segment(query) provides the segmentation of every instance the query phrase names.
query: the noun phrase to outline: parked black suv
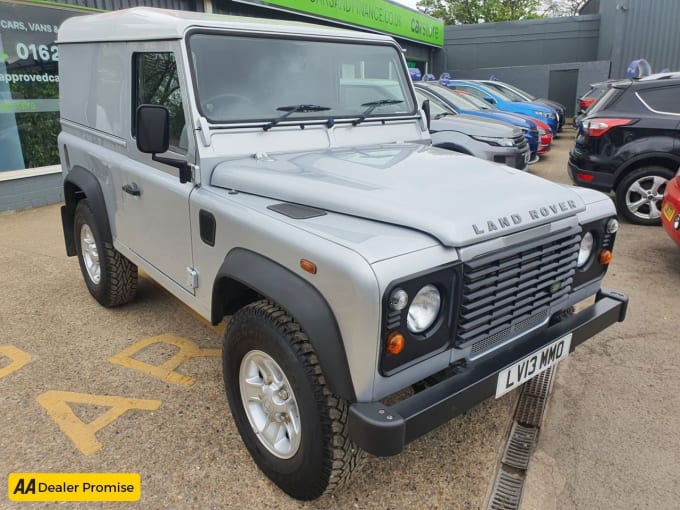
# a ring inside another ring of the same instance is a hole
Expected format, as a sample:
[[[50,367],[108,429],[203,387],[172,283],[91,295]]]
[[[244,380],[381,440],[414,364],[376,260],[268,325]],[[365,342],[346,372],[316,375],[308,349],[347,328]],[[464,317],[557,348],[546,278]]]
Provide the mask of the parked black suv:
[[[570,154],[569,173],[574,183],[606,192],[614,191],[617,209],[620,216],[633,223],[648,225],[660,224],[660,209],[667,181],[673,177],[680,163],[680,73],[658,74],[634,81],[626,80],[613,83],[605,94],[591,107],[582,123],[575,145]]]

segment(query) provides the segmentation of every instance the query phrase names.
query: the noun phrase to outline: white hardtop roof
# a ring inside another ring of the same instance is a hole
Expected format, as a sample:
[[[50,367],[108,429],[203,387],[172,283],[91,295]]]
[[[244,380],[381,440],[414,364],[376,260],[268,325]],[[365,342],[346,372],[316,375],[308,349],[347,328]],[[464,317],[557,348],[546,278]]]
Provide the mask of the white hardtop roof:
[[[57,43],[71,43],[181,39],[189,28],[197,28],[222,29],[232,31],[260,33],[316,36],[369,41],[390,41],[390,37],[351,30],[315,25],[306,23],[249,17],[221,15],[143,7],[127,9],[69,18],[59,28]]]

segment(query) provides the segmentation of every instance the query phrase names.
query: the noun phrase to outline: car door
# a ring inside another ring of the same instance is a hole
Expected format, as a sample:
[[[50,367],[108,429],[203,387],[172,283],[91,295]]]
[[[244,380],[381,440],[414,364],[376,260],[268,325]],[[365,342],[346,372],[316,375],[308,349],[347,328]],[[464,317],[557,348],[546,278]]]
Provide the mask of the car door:
[[[193,293],[193,287],[187,279],[187,274],[192,265],[192,255],[189,212],[189,196],[194,186],[191,182],[180,184],[177,168],[153,161],[150,154],[141,153],[136,147],[136,108],[142,104],[153,104],[165,106],[170,112],[170,148],[163,156],[194,162],[191,156],[194,146],[190,128],[186,94],[182,87],[180,60],[173,41],[160,44],[156,42],[151,46],[140,42],[130,54],[132,70],[131,111],[131,127],[127,144],[129,157],[122,171],[122,185],[120,191],[120,205],[116,222],[118,239],[160,273],[156,278],[165,276],[181,287]]]

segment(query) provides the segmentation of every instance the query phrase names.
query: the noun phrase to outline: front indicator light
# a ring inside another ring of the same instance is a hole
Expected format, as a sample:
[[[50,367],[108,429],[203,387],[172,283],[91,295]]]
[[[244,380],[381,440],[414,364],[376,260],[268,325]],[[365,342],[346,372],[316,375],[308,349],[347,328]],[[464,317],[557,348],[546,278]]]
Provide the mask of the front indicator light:
[[[613,256],[611,251],[605,249],[600,252],[598,260],[601,265],[608,265],[611,261]]]
[[[386,349],[389,353],[393,355],[397,355],[403,351],[405,344],[405,339],[402,334],[397,332],[392,332],[388,337],[386,344]]]

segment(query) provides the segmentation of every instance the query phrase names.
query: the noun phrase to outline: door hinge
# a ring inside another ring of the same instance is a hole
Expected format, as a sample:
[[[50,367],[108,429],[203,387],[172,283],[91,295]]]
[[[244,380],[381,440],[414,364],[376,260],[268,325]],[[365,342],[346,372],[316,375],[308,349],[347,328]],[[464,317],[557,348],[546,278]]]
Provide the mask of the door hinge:
[[[194,268],[188,267],[186,268],[187,274],[187,284],[190,289],[194,289],[198,288],[198,273]]]

